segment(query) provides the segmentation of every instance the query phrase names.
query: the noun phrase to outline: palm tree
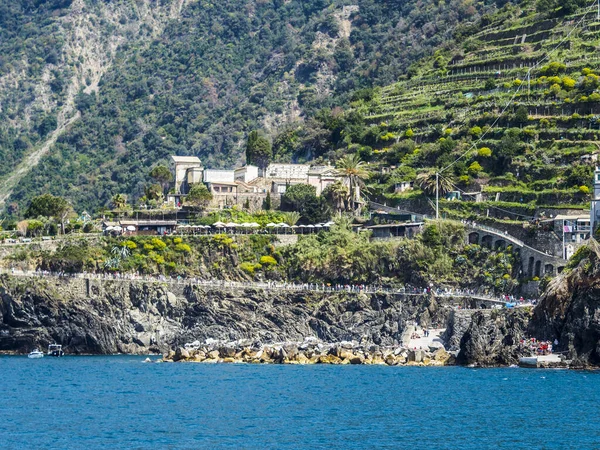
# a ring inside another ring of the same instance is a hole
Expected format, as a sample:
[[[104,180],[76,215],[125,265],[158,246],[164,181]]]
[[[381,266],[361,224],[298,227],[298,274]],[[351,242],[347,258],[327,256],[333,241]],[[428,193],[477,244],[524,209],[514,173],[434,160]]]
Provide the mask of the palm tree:
[[[299,212],[295,211],[290,211],[292,212],[287,212],[284,214],[285,220],[288,225],[293,226],[298,222],[301,216]]]
[[[345,203],[349,196],[349,188],[341,181],[339,180],[329,186],[326,193],[327,198],[336,211],[345,211]]]
[[[127,196],[124,194],[117,194],[112,197],[111,202],[113,208],[117,210],[122,210],[123,208],[124,210],[127,205]]]
[[[431,195],[436,195],[436,171],[429,171],[427,172],[423,172],[418,175],[416,179],[417,184],[426,194]],[[452,185],[451,181],[444,177],[443,178],[440,174],[439,179],[439,192],[441,196],[448,192],[452,190]]]
[[[337,161],[337,170],[340,175],[344,177],[345,183],[349,191],[349,208],[355,212],[360,207],[361,201],[361,188],[365,188],[364,180],[369,179],[369,174],[365,167],[366,163],[356,154],[349,154]]]

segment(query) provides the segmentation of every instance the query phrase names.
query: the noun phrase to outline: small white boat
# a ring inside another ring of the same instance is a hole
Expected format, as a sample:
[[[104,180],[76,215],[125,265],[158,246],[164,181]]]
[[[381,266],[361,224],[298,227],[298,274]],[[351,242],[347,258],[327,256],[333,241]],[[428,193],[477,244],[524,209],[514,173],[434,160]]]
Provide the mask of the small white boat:
[[[44,357],[44,353],[39,350],[37,348],[28,354],[28,358],[33,359],[43,358]]]

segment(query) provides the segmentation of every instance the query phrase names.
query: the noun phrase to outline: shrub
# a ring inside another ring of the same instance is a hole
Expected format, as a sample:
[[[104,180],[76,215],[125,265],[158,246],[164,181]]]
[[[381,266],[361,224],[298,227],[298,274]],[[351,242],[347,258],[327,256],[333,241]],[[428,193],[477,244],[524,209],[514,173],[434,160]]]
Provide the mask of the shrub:
[[[277,261],[273,257],[269,255],[265,255],[260,258],[260,265],[265,266],[268,268],[270,268],[276,265],[277,265]]]
[[[468,171],[470,175],[475,176],[480,173],[483,169],[481,165],[477,162],[475,161],[469,166]]]
[[[175,244],[179,244],[183,242],[182,238],[178,237],[177,237],[173,239],[173,243]]]
[[[257,263],[245,262],[240,264],[240,269],[246,273],[252,276],[254,276],[256,270],[260,270],[262,267],[261,265]]]
[[[161,251],[165,249],[167,246],[167,245],[164,241],[159,238],[153,238],[151,241],[151,243],[155,250]]]
[[[182,253],[189,253],[191,252],[191,248],[189,245],[181,243],[177,243],[175,247],[175,251]]]
[[[583,186],[579,186],[579,192],[586,195],[590,193],[590,188],[588,186],[582,185]]]
[[[137,248],[137,244],[134,242],[130,240],[127,240],[123,242],[122,241],[121,246],[132,250],[133,250]]]
[[[477,152],[479,157],[488,158],[492,156],[492,151],[490,148],[486,147],[482,147]]]

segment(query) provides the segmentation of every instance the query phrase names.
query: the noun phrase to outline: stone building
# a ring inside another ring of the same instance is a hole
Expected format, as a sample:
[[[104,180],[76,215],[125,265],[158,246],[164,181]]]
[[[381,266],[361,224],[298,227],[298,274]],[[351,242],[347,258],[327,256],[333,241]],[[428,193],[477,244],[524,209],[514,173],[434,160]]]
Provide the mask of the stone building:
[[[202,182],[203,170],[200,159],[198,157],[188,156],[171,156],[170,163],[174,181],[174,194],[188,194],[191,184]]]

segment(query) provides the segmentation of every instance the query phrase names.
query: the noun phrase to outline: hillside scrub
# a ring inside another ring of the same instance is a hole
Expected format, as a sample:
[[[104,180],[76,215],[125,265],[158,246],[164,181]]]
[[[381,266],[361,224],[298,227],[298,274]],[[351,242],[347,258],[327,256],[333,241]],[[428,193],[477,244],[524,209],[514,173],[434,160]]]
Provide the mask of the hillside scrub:
[[[328,284],[370,284],[427,286],[431,283],[488,290],[498,292],[509,292],[516,287],[517,261],[510,248],[495,251],[476,245],[465,245],[465,228],[460,222],[441,221],[427,223],[419,238],[388,241],[372,240],[369,232],[355,233],[345,224],[332,227],[331,231],[299,237],[298,244],[282,247],[274,247],[275,235],[219,235],[188,237],[149,237],[103,238],[97,243],[84,239],[64,244],[54,252],[27,250],[4,259],[2,265],[69,273],[81,272],[157,274],[206,279],[233,280],[265,279]]]

